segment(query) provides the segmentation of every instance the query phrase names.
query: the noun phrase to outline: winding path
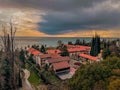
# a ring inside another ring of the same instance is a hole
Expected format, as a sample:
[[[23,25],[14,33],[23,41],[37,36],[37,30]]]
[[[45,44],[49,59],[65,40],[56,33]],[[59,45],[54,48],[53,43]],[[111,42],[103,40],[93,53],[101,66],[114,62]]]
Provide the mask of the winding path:
[[[28,82],[29,75],[30,77],[30,72],[26,69],[24,70],[23,70],[25,75],[23,81],[23,87],[19,90],[35,90],[31,85],[29,81]]]

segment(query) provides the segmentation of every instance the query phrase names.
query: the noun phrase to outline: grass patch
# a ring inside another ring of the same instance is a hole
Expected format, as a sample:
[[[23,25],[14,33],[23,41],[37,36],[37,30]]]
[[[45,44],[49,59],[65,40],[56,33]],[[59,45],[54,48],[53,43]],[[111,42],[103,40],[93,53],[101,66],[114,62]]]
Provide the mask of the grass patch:
[[[50,72],[45,71],[44,73],[44,77],[45,75],[47,79],[52,83],[59,83],[60,81],[57,77]]]
[[[27,63],[25,65],[26,69],[30,71],[30,75],[28,79],[29,82],[35,87],[40,86],[38,85],[42,84],[42,80],[41,79],[33,68],[31,68],[31,65]]]
[[[30,65],[27,63],[26,62],[25,67],[28,71],[30,69]]]
[[[30,76],[28,79],[31,84],[36,87],[40,85],[39,84],[43,83],[42,82],[42,81],[38,75],[33,71],[31,71]]]

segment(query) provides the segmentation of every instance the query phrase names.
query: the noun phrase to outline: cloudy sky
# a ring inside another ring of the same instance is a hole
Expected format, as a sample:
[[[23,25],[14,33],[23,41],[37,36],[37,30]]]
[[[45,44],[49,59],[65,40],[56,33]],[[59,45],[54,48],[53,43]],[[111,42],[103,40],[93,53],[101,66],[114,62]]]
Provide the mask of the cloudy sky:
[[[4,24],[9,22],[11,17],[13,19],[14,23],[16,23],[18,28],[17,35],[18,36],[39,36],[44,37],[42,36],[49,37],[78,37],[76,36],[83,37],[87,37],[92,36],[95,31],[101,35],[103,37],[120,37],[120,0],[0,0],[0,24]]]

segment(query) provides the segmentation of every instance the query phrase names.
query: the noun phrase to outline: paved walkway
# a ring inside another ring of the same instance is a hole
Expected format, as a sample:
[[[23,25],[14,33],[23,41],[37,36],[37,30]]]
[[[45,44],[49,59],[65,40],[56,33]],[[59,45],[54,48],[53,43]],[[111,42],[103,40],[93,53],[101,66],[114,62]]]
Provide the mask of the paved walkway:
[[[31,85],[29,81],[28,82],[29,75],[30,77],[30,72],[26,69],[24,70],[23,70],[25,75],[23,81],[22,85],[24,86],[19,90],[35,90]]]

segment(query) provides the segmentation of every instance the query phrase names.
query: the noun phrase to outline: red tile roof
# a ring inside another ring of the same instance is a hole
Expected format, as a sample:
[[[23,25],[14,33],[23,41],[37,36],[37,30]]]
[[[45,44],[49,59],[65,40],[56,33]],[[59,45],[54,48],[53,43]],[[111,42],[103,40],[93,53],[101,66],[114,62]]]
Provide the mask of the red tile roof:
[[[51,54],[51,57],[54,58],[58,58],[63,57],[58,54]]]
[[[70,61],[70,57],[60,57],[56,58],[53,58],[47,59],[49,63],[55,63],[65,61]]]
[[[89,51],[91,47],[87,46],[75,45],[71,45],[65,44],[65,46],[67,46],[69,54],[70,53],[76,52]]]
[[[76,52],[89,51],[91,47],[87,46],[75,45],[71,45],[65,44],[65,46],[67,46],[69,54],[70,53]],[[47,53],[52,54],[60,54],[62,52],[58,49],[50,49],[52,50],[47,50]]]
[[[40,55],[40,58],[44,59],[47,58],[51,58],[51,55],[49,54],[42,54],[44,55]]]
[[[85,54],[79,54],[79,56],[85,58],[95,61],[97,60],[97,57],[92,56]]]
[[[92,47],[87,46],[77,45],[73,45],[63,44],[69,48],[79,48],[90,49]]]
[[[32,54],[36,56],[37,55],[41,55],[42,53],[38,51],[33,51]]]
[[[86,49],[84,48],[68,48],[68,51],[69,53],[78,52],[86,51]]]
[[[36,50],[34,48],[30,48],[29,47],[28,52],[32,53],[32,52]]]
[[[50,49],[52,50],[47,50],[47,53],[54,54],[60,54],[62,52],[58,49]]]
[[[54,70],[58,70],[68,68],[70,68],[70,64],[69,66],[68,62],[59,62],[57,63],[53,63],[52,65],[54,69]]]
[[[39,51],[33,48],[29,48],[28,51],[30,53],[34,55],[34,56],[38,55],[42,55],[43,54]]]
[[[44,59],[51,58],[58,58],[63,57],[58,54],[42,54],[44,55],[40,55],[40,58]]]

